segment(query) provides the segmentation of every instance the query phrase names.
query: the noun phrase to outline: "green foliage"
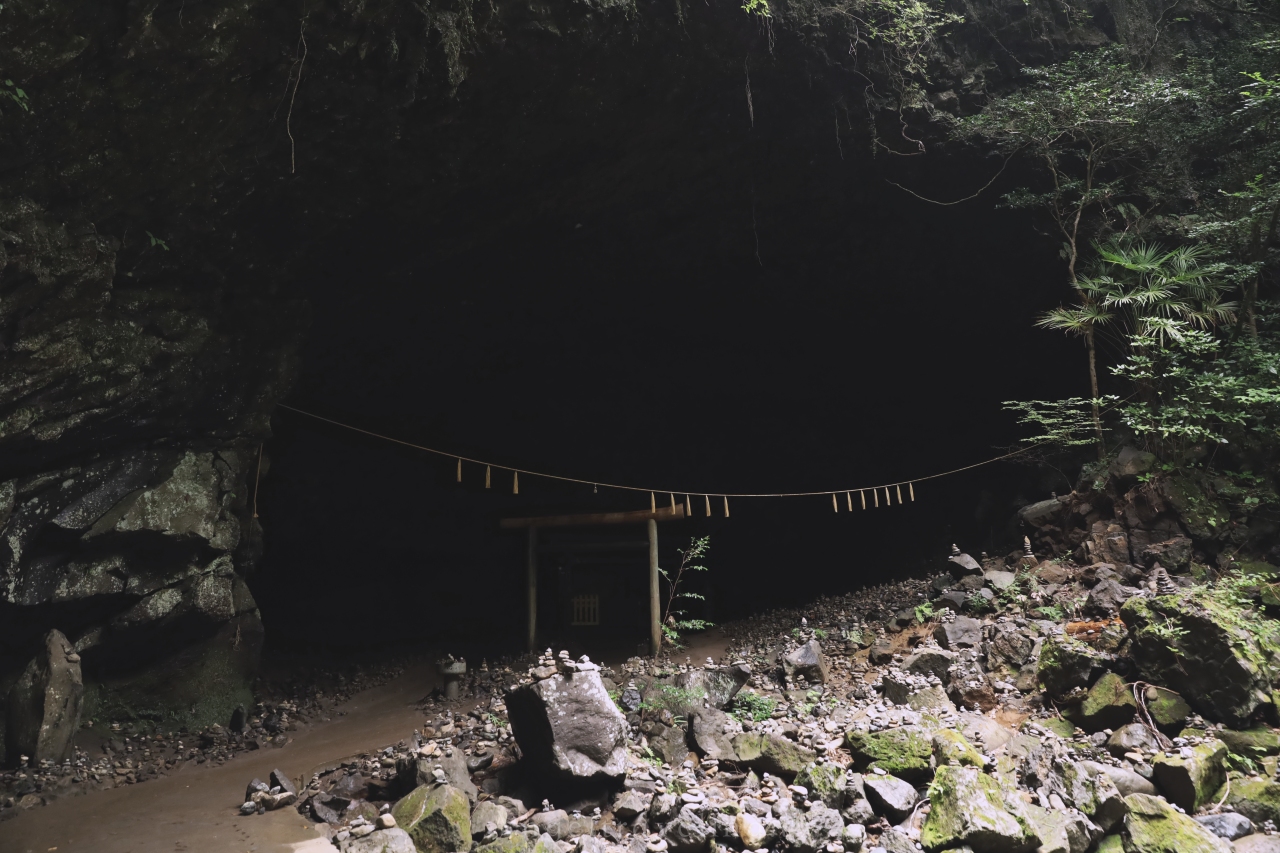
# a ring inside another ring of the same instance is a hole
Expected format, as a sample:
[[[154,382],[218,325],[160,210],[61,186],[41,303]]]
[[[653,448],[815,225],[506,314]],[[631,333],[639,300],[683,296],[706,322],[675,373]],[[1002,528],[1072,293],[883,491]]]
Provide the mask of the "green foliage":
[[[1094,425],[1090,412],[1092,401],[1077,396],[1063,400],[1049,401],[1036,400],[1026,401],[1004,401],[1003,409],[1018,412],[1018,424],[1035,428],[1033,434],[1022,439],[1024,443],[1047,445],[1060,449],[1091,445],[1094,441]]]
[[[989,599],[981,595],[979,591],[975,591],[966,598],[966,603],[971,612],[978,613],[987,613],[996,611],[996,604],[994,599]]]
[[[737,694],[728,709],[729,715],[740,721],[749,720],[756,722],[761,722],[771,718],[776,707],[776,700],[753,692],[743,690]]]
[[[813,634],[818,640],[822,640],[826,639],[828,635],[827,632],[820,628],[815,628]]]
[[[1031,613],[1043,619],[1060,622],[1065,620],[1067,615],[1064,609],[1060,605],[1054,604],[1034,608]]]
[[[12,79],[6,78],[3,82],[3,86],[0,86],[0,101],[7,101],[17,106],[24,112],[31,112],[30,100],[24,89],[16,85]]]
[[[1258,338],[1244,336],[1229,340],[1175,323],[1167,327],[1165,340],[1143,335],[1131,337],[1129,356],[1112,370],[1115,375],[1131,382],[1137,394],[1118,408],[1122,423],[1152,451],[1163,458],[1181,459],[1197,445],[1254,444],[1273,445],[1280,436],[1280,346],[1274,336],[1265,332]]]
[[[171,251],[165,240],[155,236],[151,231],[145,231],[146,234],[150,241],[150,247],[158,247],[166,251]]]
[[[913,611],[915,619],[917,623],[923,624],[933,618],[936,614],[934,601],[926,601],[921,604],[916,606]]]
[[[669,581],[669,594],[661,625],[664,637],[670,644],[677,648],[682,648],[682,631],[699,631],[714,627],[714,623],[701,619],[687,617],[684,610],[675,610],[673,606],[677,600],[704,600],[704,596],[680,588],[686,572],[705,572],[709,570],[700,561],[704,559],[709,550],[709,536],[693,539],[688,549],[680,550],[681,562],[673,578],[664,570],[659,567],[659,572]]]
[[[746,0],[741,7],[743,11],[750,15],[754,15],[763,18],[771,18],[772,14],[769,7],[768,0]]]

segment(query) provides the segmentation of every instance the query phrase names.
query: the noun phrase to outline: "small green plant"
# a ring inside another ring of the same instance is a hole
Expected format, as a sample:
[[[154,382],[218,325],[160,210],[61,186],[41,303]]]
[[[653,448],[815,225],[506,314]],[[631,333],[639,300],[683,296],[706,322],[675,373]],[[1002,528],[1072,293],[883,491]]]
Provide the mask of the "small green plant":
[[[1044,619],[1054,621],[1064,621],[1067,615],[1064,609],[1060,605],[1054,604],[1035,608],[1032,613],[1039,616]]]
[[[29,113],[31,111],[30,100],[25,90],[17,86],[12,79],[5,79],[3,87],[0,87],[0,100],[6,100],[14,104],[24,111]]]
[[[768,0],[746,0],[741,7],[743,11],[748,14],[763,18],[771,18],[772,14],[769,7]]]
[[[155,236],[151,231],[145,231],[150,241],[150,247],[158,247],[166,251],[170,251],[170,248],[167,244],[167,242],[160,238]]]
[[[656,768],[660,768],[663,763],[659,756],[654,753],[650,747],[645,746],[641,748],[643,753],[641,760]]]
[[[683,648],[681,641],[683,631],[700,631],[714,626],[714,623],[700,619],[685,618],[687,613],[682,610],[674,610],[673,606],[678,599],[705,600],[703,595],[687,591],[681,591],[680,587],[686,572],[707,572],[708,568],[700,563],[709,550],[709,535],[693,539],[688,549],[680,550],[681,561],[673,579],[665,570],[659,568],[659,572],[669,581],[669,594],[661,626],[665,639],[676,648]]]
[[[814,628],[814,636],[819,640],[825,640],[828,636],[827,632],[820,628]]]
[[[981,595],[981,591],[975,591],[966,598],[966,603],[969,609],[975,613],[983,613],[994,612],[996,608],[995,599],[989,599]]]
[[[935,604],[931,601],[926,601],[914,607],[914,616],[917,623],[924,624],[936,615]]]
[[[757,723],[771,718],[776,707],[776,700],[753,692],[741,691],[736,696],[728,711],[731,716],[740,721],[749,720]]]

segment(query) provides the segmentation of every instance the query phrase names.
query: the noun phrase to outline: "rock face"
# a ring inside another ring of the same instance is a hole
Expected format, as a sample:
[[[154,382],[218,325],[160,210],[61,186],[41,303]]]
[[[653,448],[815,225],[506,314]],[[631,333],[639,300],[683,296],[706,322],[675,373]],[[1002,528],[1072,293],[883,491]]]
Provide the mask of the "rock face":
[[[31,661],[11,689],[7,700],[5,737],[7,754],[16,755],[25,754],[36,761],[49,760],[60,762],[70,757],[73,737],[79,728],[84,689],[78,660],[69,660],[75,651],[62,632],[54,630],[46,634],[43,652]]]
[[[1213,801],[1226,780],[1226,745],[1220,741],[1212,741],[1206,744],[1183,749],[1176,753],[1158,755],[1153,764],[1155,782],[1168,799],[1189,812],[1194,812],[1206,804]]]
[[[507,695],[507,703],[513,734],[534,771],[556,781],[617,779],[624,774],[626,763],[626,721],[612,701],[597,671],[578,671],[568,677],[558,674],[519,688]]]
[[[1176,691],[1199,712],[1236,728],[1244,728],[1259,705],[1269,702],[1272,678],[1278,670],[1275,658],[1278,651],[1265,644],[1264,640],[1233,624],[1229,613],[1218,613],[1182,600],[1175,595],[1130,599],[1121,610],[1121,617],[1132,633],[1132,656],[1144,678]]]
[[[972,767],[940,767],[929,789],[931,809],[921,828],[920,841],[926,850],[935,851],[964,846],[970,847],[977,853],[1019,853],[1036,849],[1042,843],[1029,817],[1016,797],[1006,797],[995,779]]]
[[[420,853],[452,853],[471,850],[472,838],[469,804],[464,793],[448,785],[420,786],[398,802],[391,812],[398,826],[407,832]]]
[[[1166,802],[1156,797],[1142,794],[1134,794],[1124,798],[1129,810],[1125,822],[1126,849],[1139,853],[1231,853],[1231,845],[1191,818],[1178,812]]]

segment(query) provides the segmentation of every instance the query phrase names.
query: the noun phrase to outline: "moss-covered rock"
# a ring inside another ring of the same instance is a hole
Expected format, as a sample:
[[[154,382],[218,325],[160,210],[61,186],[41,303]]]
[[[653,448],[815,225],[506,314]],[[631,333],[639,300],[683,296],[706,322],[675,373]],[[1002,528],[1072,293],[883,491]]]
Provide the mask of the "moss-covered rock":
[[[1083,698],[1083,691],[1089,685],[1093,670],[1102,664],[1101,655],[1087,644],[1070,637],[1064,635],[1048,637],[1043,645],[1037,667],[1037,680],[1055,701],[1062,702]]]
[[[1177,692],[1160,687],[1151,686],[1146,688],[1145,701],[1147,710],[1156,726],[1163,732],[1169,734],[1180,730],[1191,712],[1191,708]]]
[[[1064,712],[1065,716],[1081,728],[1090,733],[1119,728],[1132,720],[1137,708],[1132,690],[1122,677],[1112,672],[1107,672],[1092,685],[1081,702]]]
[[[796,775],[794,784],[805,787],[809,792],[809,800],[819,800],[831,808],[838,809],[843,806],[845,795],[845,773],[843,768],[836,764],[829,764],[807,766]]]
[[[930,810],[921,828],[920,841],[924,848],[932,852],[969,845],[977,853],[1021,853],[1039,848],[1041,841],[1019,798],[1006,796],[998,781],[974,767],[939,767],[929,788]]]
[[[913,727],[902,727],[885,731],[865,733],[852,730],[846,733],[845,742],[853,757],[855,769],[861,772],[877,767],[914,784],[927,780],[931,771],[930,762],[932,748],[929,736],[921,729]]]
[[[1158,797],[1142,794],[1133,794],[1125,798],[1128,814],[1125,819],[1124,844],[1127,853],[1232,853],[1230,844],[1214,835],[1190,817],[1180,813],[1166,801]]]
[[[938,766],[951,765],[970,766],[980,768],[985,767],[986,761],[961,733],[952,729],[943,729],[934,733],[931,742],[932,753]]]
[[[1033,805],[1026,805],[1025,810],[1041,841],[1037,853],[1085,853],[1092,844],[1094,834],[1099,830],[1081,813],[1067,810],[1053,811]]]
[[[1074,736],[1077,728],[1073,723],[1060,717],[1054,717],[1044,720],[1036,721],[1036,724],[1043,728],[1056,734],[1061,738],[1070,738]]]
[[[1238,610],[1222,605],[1194,601],[1187,595],[1169,595],[1152,598],[1133,597],[1121,608],[1121,616],[1133,635],[1132,655],[1144,679],[1175,689],[1190,705],[1208,717],[1239,727],[1246,725],[1259,705],[1270,703],[1270,689],[1274,676],[1280,672],[1276,659],[1280,652],[1243,621]]]
[[[1225,729],[1217,733],[1218,739],[1225,743],[1232,753],[1257,760],[1260,756],[1280,754],[1280,734],[1270,728],[1254,728],[1241,731]]]
[[[1237,778],[1231,781],[1231,788],[1227,801],[1229,807],[1258,824],[1269,820],[1280,826],[1280,783],[1268,780]]]
[[[452,853],[470,851],[472,844],[469,801],[463,792],[449,785],[428,786],[424,785],[416,789],[396,803],[392,813],[398,825],[409,834],[420,853]]]
[[[472,853],[527,853],[530,849],[530,839],[525,833],[516,832],[486,844],[477,846]]]
[[[1124,853],[1124,842],[1121,835],[1108,835],[1101,839],[1098,843],[1095,849],[1095,853]]]
[[[1218,792],[1226,780],[1225,760],[1227,753],[1227,745],[1220,741],[1211,741],[1188,749],[1184,752],[1158,755],[1153,762],[1154,780],[1166,797],[1185,810],[1193,812],[1216,798]]]
[[[770,773],[791,779],[816,759],[816,753],[782,737],[760,732],[746,732],[733,737],[732,744],[741,764],[754,770]]]

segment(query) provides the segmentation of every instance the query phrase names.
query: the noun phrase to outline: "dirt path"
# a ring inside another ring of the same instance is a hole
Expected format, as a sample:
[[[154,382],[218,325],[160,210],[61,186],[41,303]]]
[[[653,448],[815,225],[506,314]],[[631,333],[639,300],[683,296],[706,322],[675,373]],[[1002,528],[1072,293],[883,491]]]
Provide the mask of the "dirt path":
[[[295,778],[331,761],[379,748],[405,738],[425,722],[413,705],[435,685],[435,669],[420,664],[389,684],[359,694],[338,708],[347,714],[299,733],[287,747],[243,754],[219,767],[190,766],[160,780],[65,798],[0,823],[0,853],[184,853],[283,853],[290,851],[333,853],[333,846],[316,832],[315,825],[290,808],[246,818],[237,813],[246,784],[254,777],[264,778],[276,767]],[[709,656],[719,660],[729,642],[716,629],[692,638],[684,654],[697,663]],[[604,654],[605,663],[621,663]]]
[[[256,776],[265,779],[275,766],[295,778],[328,761],[367,751],[401,740],[424,722],[412,705],[432,688],[434,674],[426,665],[411,669],[393,682],[357,695],[339,708],[347,714],[300,733],[286,747],[247,753],[216,767],[188,766],[163,779],[58,800],[0,824],[0,853],[76,853],[141,853],[185,851],[192,853],[245,853],[249,851],[313,851],[331,853],[335,849],[315,831],[314,826],[291,808],[245,818],[237,813],[247,782]]]

